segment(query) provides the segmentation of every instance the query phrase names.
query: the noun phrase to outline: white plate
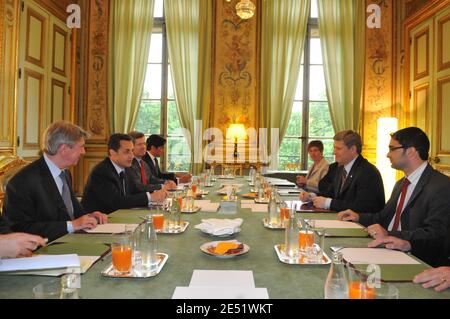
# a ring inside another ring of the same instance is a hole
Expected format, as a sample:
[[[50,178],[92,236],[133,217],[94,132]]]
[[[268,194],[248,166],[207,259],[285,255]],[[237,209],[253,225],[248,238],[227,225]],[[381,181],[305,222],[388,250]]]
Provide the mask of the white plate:
[[[181,213],[192,214],[197,212],[200,211],[201,208],[197,206],[195,206],[194,205],[193,210],[187,210],[183,209],[182,208]]]
[[[214,242],[209,242],[204,244],[200,247],[201,251],[209,255],[211,255],[216,257],[225,259],[227,258],[231,258],[247,253],[249,250],[250,249],[248,245],[244,244],[243,243],[244,246],[242,251],[236,254],[228,255],[220,255],[209,251],[208,248],[213,247],[215,248],[221,241],[212,241]]]

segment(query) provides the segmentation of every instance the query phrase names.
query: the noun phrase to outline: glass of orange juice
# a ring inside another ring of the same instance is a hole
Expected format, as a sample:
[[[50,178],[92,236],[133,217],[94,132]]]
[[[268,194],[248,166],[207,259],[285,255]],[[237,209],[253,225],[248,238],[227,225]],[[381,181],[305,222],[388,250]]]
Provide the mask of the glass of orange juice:
[[[286,220],[290,218],[290,210],[285,202],[281,202],[280,205],[280,221],[283,226],[285,221]]]
[[[302,220],[302,223],[301,228],[299,232],[299,246],[300,252],[305,255],[308,249],[309,248],[313,246],[315,241],[314,232],[312,228],[306,221]]]
[[[369,273],[355,269],[354,267],[348,266],[349,290],[349,299],[375,299],[375,288],[374,283],[369,283],[368,279]]]
[[[159,210],[156,211],[156,212],[152,214],[153,224],[154,228],[156,231],[160,231],[163,230],[164,226],[164,215],[163,211]]]
[[[113,242],[111,246],[112,256],[112,262],[114,270],[119,274],[127,274],[131,272],[132,266],[132,250],[130,234],[128,232],[123,234],[118,234],[113,236]]]

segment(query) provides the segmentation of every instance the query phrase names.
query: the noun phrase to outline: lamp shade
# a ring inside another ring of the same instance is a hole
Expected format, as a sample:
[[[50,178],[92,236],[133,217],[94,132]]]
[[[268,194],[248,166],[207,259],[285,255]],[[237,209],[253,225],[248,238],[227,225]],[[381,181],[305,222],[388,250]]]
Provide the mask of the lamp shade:
[[[386,199],[389,198],[396,181],[396,173],[395,169],[391,168],[391,164],[389,160],[386,155],[389,149],[390,138],[391,140],[390,134],[395,132],[398,128],[398,118],[378,118],[377,139],[377,154],[376,165],[380,172],[382,176],[385,192]]]
[[[231,124],[227,131],[227,138],[240,139],[244,139],[248,136],[247,135],[245,128],[243,124]]]

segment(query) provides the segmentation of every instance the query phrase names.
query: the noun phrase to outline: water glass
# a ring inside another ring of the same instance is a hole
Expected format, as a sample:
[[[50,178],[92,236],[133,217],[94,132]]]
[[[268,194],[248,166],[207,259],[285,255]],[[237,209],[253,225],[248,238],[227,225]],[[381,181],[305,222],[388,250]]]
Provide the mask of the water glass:
[[[131,237],[129,233],[124,233],[120,234],[113,234],[113,242],[111,245],[112,259],[112,263],[115,271],[119,274],[127,274],[131,271],[132,265],[132,250]]]
[[[314,228],[313,231],[314,236],[314,240],[312,245],[306,247],[306,258],[309,262],[318,264],[322,264],[323,258],[324,243],[325,239],[325,234],[326,230],[322,228]]]

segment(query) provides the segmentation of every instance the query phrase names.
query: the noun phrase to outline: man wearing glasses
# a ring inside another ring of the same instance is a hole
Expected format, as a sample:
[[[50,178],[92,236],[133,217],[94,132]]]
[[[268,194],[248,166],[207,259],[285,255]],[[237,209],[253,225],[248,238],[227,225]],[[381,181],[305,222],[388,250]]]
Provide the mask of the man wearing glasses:
[[[365,225],[369,233],[375,240],[369,243],[369,247],[377,247],[382,245],[389,249],[396,249],[409,252],[434,266],[438,266],[450,264],[449,256],[450,238],[449,226],[450,220],[450,178],[433,169],[428,163],[430,143],[428,138],[423,131],[415,127],[409,127],[392,134],[387,156],[390,160],[393,168],[403,171],[406,176],[397,182],[394,188],[390,199],[382,210],[375,214],[359,214],[349,209],[338,214],[340,220],[355,221]]]

